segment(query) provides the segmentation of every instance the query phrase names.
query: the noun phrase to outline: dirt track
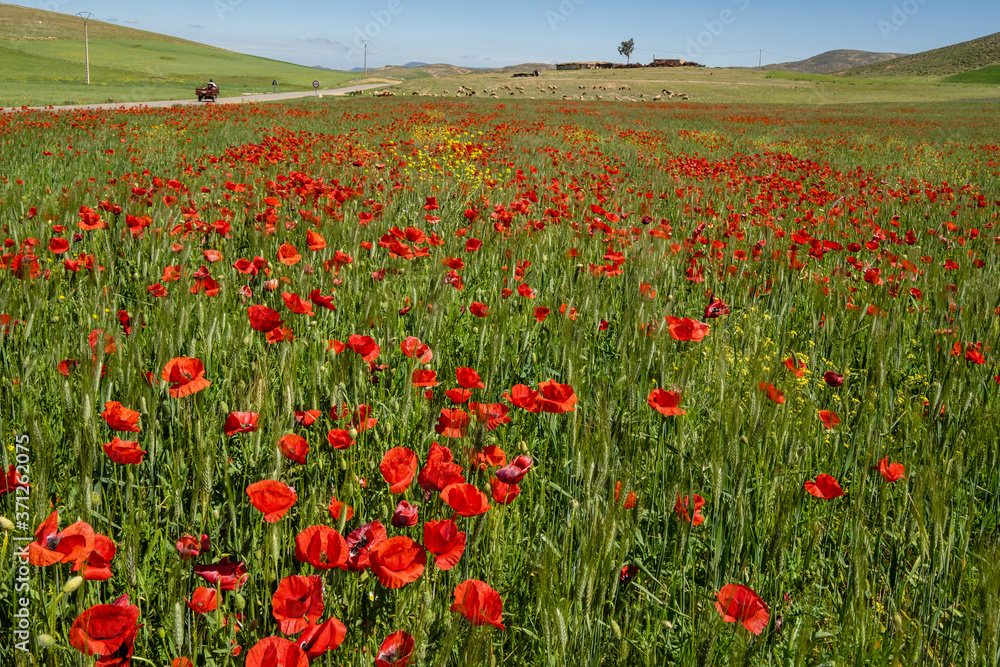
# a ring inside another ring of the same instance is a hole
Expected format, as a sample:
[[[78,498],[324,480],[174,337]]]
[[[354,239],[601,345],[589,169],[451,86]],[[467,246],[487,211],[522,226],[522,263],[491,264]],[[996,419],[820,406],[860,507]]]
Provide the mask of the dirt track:
[[[239,104],[276,101],[323,95],[336,96],[343,96],[355,91],[361,91],[386,87],[395,84],[383,83],[374,83],[331,89],[323,89],[312,91],[265,94],[253,94],[236,97],[220,97],[214,104]],[[53,110],[57,111],[68,110],[103,109],[126,109],[146,107],[157,108],[163,108],[175,106],[213,104],[212,102],[200,102],[196,98],[192,99],[92,104],[36,107],[29,107],[28,110]],[[5,108],[1,111],[21,111],[24,107]]]

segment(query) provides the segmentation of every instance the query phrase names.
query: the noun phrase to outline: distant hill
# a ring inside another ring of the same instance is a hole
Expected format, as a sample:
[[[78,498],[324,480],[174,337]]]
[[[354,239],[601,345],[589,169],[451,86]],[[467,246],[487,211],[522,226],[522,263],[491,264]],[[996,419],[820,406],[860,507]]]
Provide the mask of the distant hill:
[[[828,51],[804,60],[774,64],[765,66],[761,69],[775,71],[784,71],[815,74],[829,74],[841,72],[854,68],[886,61],[900,57],[907,54],[885,53],[841,49]]]
[[[418,62],[409,62],[402,66],[407,67],[420,67],[428,65],[428,63]]]
[[[887,61],[855,68],[843,73],[849,77],[912,77],[929,76],[944,77],[961,74],[1000,64],[1000,33],[995,33],[984,37],[957,44],[902,57]]]

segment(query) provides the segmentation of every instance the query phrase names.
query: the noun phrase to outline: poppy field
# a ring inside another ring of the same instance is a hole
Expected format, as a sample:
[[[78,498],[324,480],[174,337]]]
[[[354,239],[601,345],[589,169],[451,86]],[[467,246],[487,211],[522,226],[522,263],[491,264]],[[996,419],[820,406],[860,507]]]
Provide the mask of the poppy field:
[[[0,114],[0,432],[0,658],[4,664],[301,667],[325,665],[980,665],[1000,661],[1000,148],[994,107],[987,103],[824,107],[329,99],[290,104]]]

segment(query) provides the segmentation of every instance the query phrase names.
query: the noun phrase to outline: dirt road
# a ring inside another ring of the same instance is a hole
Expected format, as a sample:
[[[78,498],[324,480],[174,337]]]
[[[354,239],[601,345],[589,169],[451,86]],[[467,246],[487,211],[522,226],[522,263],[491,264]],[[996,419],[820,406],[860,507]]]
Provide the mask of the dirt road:
[[[220,97],[214,104],[241,104],[276,101],[317,96],[343,96],[356,91],[385,88],[395,84],[381,83],[371,83],[339,88],[299,92],[250,94],[237,97]],[[190,99],[137,102],[128,102],[78,105],[66,105],[47,107],[29,107],[29,109],[55,110],[118,109],[125,109],[145,107],[156,108],[162,108],[185,105],[198,105],[213,104],[212,102],[200,102],[194,97]],[[6,108],[2,111],[21,111],[23,107]]]

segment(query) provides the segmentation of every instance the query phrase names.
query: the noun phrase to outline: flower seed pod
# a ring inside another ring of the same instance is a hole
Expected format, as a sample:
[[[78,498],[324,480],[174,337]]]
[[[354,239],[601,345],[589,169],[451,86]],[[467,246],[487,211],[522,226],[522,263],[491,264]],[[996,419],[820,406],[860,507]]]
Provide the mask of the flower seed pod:
[[[81,576],[77,575],[68,580],[63,587],[63,592],[68,595],[74,593],[83,583],[85,579]]]
[[[15,529],[15,525],[10,520],[3,516],[0,516],[0,529],[7,531],[11,531]]]
[[[46,634],[42,634],[38,636],[38,643],[41,648],[46,649],[52,648],[56,643],[56,639],[52,635]]]

